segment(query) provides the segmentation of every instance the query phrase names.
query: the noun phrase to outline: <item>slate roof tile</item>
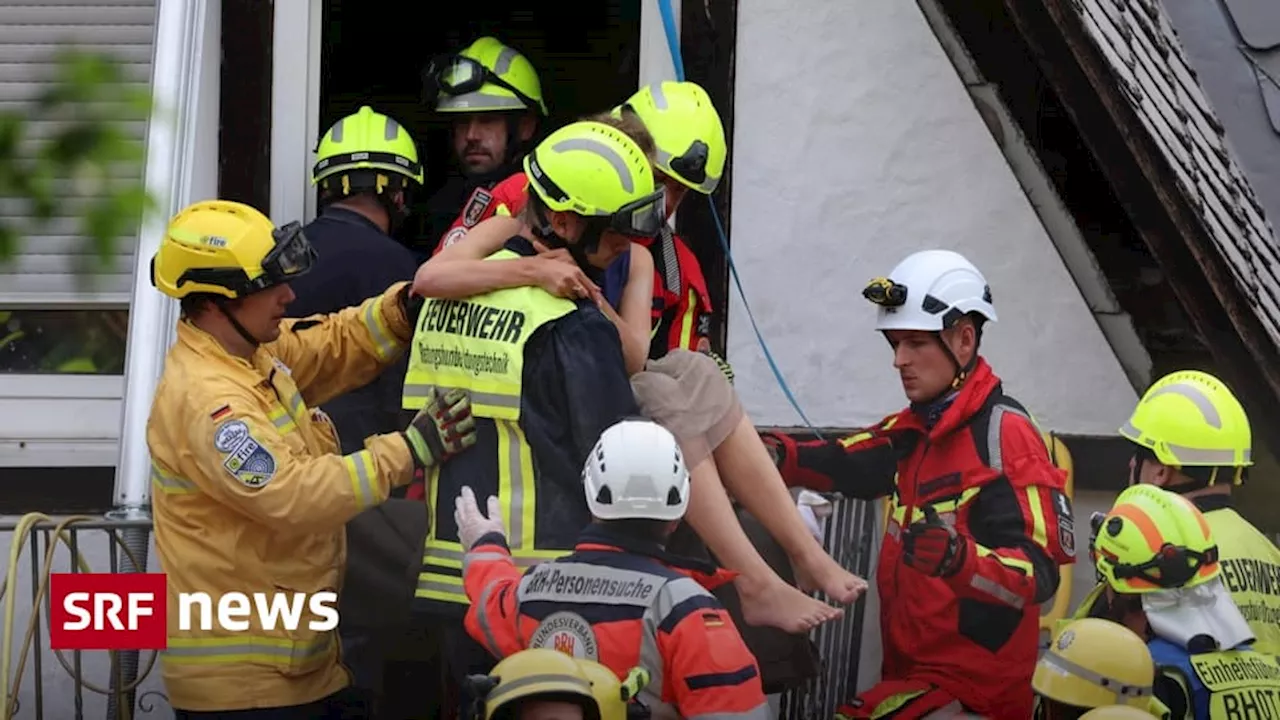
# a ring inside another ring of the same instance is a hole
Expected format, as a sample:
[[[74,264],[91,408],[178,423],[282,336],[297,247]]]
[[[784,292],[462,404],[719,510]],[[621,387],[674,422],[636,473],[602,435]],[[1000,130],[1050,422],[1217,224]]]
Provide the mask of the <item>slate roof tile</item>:
[[[1073,4],[1094,42],[1107,57],[1114,74],[1148,132],[1165,155],[1183,191],[1234,274],[1235,280],[1274,342],[1280,349],[1280,246],[1251,185],[1234,157],[1222,126],[1186,58],[1165,10],[1159,0],[1075,0]],[[1250,23],[1246,41],[1253,47],[1280,47],[1280,3],[1276,0],[1227,0],[1238,23],[1244,18]],[[1280,87],[1276,89],[1276,109],[1280,111]]]

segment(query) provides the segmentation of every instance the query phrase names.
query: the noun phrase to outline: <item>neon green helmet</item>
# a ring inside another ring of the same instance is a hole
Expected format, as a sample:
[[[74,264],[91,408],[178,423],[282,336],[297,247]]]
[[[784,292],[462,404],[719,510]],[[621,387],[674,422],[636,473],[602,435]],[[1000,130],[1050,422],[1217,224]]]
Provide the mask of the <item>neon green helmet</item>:
[[[414,141],[404,127],[390,117],[364,106],[357,112],[339,120],[321,137],[316,150],[316,161],[312,173],[312,182],[332,195],[345,196],[357,192],[373,190],[380,194],[389,187],[394,187],[409,179],[421,185],[423,181],[423,171]]]
[[[436,108],[439,112],[471,113],[476,112],[505,112],[537,109],[544,117],[548,111],[543,99],[538,75],[529,60],[519,52],[492,37],[481,37],[458,54],[428,68],[427,73],[437,91]]]
[[[552,133],[524,158],[523,165],[532,192],[552,211],[572,212],[586,217],[609,218],[610,228],[627,235],[649,237],[656,235],[665,220],[665,196],[660,186],[656,187],[649,159],[637,143],[620,130],[599,122],[581,121],[569,124]]]
[[[1240,402],[1222,381],[1206,372],[1187,370],[1168,374],[1152,385],[1144,395],[1128,420],[1118,431],[1121,435],[1153,453],[1159,462],[1173,467],[1251,467],[1251,430],[1249,420]],[[1236,482],[1240,481],[1241,473],[1236,473]]]
[[[654,140],[657,150],[655,163],[662,172],[699,193],[711,194],[719,184],[727,159],[727,145],[722,121],[705,90],[694,82],[665,81],[644,86],[617,110],[629,110],[639,117]]]

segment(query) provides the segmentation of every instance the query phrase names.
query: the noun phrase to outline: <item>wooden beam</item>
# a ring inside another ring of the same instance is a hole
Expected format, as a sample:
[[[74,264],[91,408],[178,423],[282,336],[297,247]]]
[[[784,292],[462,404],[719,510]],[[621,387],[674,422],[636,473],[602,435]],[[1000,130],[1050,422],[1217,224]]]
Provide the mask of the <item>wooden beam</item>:
[[[707,91],[723,122],[727,141],[733,142],[736,35],[738,1],[685,0],[681,4],[681,51],[684,60],[686,79],[699,84]],[[721,245],[715,220],[704,197],[690,192],[682,203],[677,220],[678,229],[700,261],[715,312],[711,334],[713,349],[724,354],[727,334],[727,317],[730,282],[728,260]],[[732,167],[731,161],[713,197],[716,209],[727,237],[730,230],[730,206]],[[734,149],[730,143],[730,159]]]
[[[260,0],[222,0],[221,19],[221,73],[219,137],[220,147],[218,193],[221,199],[243,202],[266,214],[270,213],[271,161],[272,56],[274,11],[273,3]]]

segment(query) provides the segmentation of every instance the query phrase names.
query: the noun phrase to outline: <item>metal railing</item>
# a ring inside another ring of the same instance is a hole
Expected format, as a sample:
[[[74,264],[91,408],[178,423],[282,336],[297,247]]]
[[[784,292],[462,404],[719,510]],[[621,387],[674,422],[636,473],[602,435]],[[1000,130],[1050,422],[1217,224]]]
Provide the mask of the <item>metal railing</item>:
[[[0,520],[0,531],[10,536],[12,545],[2,589],[3,630],[0,634],[0,652],[6,653],[0,680],[7,686],[3,694],[5,707],[0,706],[0,719],[30,719],[104,717],[110,720],[128,720],[140,715],[150,718],[171,717],[158,677],[158,659],[154,652],[112,651],[52,651],[47,622],[50,615],[49,574],[61,572],[123,572],[146,571],[146,553],[129,548],[140,533],[149,537],[151,525],[148,519],[119,519],[108,516],[90,517],[50,518],[23,524],[25,518]],[[144,683],[156,689],[143,690]]]
[[[865,593],[840,619],[823,624],[813,630],[810,637],[817,647],[821,663],[821,673],[803,686],[782,694],[779,720],[802,720],[833,717],[836,708],[854,696],[858,686],[867,598]],[[875,503],[841,498],[833,501],[833,511],[826,524],[824,546],[836,561],[845,568],[872,583],[871,572],[878,553],[879,525]],[[826,600],[823,594],[815,592],[815,597]]]
[[[0,517],[0,531],[10,535],[15,548],[21,541],[26,559],[15,555],[16,584],[0,586],[0,607],[17,611],[6,615],[0,648],[7,647],[11,653],[6,675],[8,714],[0,707],[0,720],[36,720],[92,717],[125,720],[136,717],[165,718],[172,716],[159,679],[158,656],[149,650],[132,656],[132,667],[125,652],[51,650],[47,624],[50,609],[47,578],[50,572],[131,572],[147,563],[131,556],[125,536],[142,530],[149,537],[152,523],[146,519],[118,519],[106,517],[78,518],[63,528],[66,518],[45,519],[22,529],[22,539],[13,534],[19,531],[19,521]],[[780,719],[830,718],[835,708],[856,691],[866,602],[865,596],[840,619],[820,626],[810,635],[821,656],[821,674],[807,683],[782,695]],[[837,498],[825,529],[825,545],[840,565],[869,580],[876,554],[879,525],[875,504]]]

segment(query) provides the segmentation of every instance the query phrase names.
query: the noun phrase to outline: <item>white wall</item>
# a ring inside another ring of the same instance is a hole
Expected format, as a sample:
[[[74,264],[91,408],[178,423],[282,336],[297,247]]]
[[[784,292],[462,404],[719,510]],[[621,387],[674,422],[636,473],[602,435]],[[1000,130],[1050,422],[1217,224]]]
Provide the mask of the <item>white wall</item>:
[[[806,414],[814,424],[844,426],[869,423],[904,405],[886,342],[873,331],[874,308],[859,295],[867,279],[887,273],[906,253],[930,247],[952,248],[965,254],[988,275],[1000,320],[984,337],[985,353],[1011,393],[1029,407],[1045,427],[1068,433],[1112,434],[1136,402],[1136,394],[918,6],[906,0],[806,3],[803,12],[785,0],[740,0],[733,146],[732,249],[748,298],[769,348]],[[770,371],[734,289],[729,312],[729,356],[737,375],[737,386],[756,424],[801,425]]]

